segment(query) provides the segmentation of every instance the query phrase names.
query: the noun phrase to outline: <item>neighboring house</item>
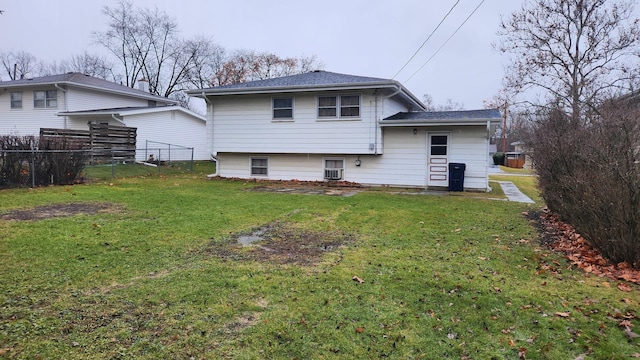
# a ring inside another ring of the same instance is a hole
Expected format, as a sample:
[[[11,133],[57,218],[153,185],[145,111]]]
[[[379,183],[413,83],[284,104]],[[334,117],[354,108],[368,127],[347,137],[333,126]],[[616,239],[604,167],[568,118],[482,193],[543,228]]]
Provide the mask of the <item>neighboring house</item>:
[[[148,141],[153,141],[155,148],[167,146],[158,143],[172,144],[195,148],[194,159],[209,159],[210,154],[206,146],[206,138],[204,134],[206,123],[204,117],[178,106],[176,101],[151,94],[147,91],[132,88],[101,79],[78,73],[68,73],[28,79],[0,82],[0,135],[38,135],[41,128],[49,128],[79,130],[87,130],[89,122],[132,127],[137,127],[137,148],[143,149]],[[146,155],[139,151],[136,158],[141,159]],[[145,87],[146,82],[141,81],[139,85]]]
[[[374,185],[440,188],[448,186],[448,163],[466,163],[464,189],[488,191],[489,138],[501,117],[497,110],[426,112],[423,103],[397,81],[385,79],[347,75],[315,70],[304,74],[190,91],[189,95],[202,98],[207,102],[207,140],[210,152],[218,160],[218,175],[225,177],[307,181],[338,180]]]

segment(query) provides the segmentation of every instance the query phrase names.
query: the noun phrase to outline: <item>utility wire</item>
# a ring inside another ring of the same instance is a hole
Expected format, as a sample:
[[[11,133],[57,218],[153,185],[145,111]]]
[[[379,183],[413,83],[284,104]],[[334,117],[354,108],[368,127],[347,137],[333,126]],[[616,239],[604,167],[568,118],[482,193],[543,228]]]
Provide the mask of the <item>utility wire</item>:
[[[457,0],[455,3],[448,12],[442,19],[436,27],[422,44],[402,67],[391,79],[395,79],[402,70],[404,70],[407,65],[413,60],[418,53],[430,39],[446,19],[458,4],[461,0]]]
[[[428,64],[439,52],[456,34],[462,27],[474,14],[478,9],[485,1],[486,0],[482,0],[470,14],[463,22],[452,34],[436,51],[418,70],[407,79],[404,83],[408,82],[410,80]]]

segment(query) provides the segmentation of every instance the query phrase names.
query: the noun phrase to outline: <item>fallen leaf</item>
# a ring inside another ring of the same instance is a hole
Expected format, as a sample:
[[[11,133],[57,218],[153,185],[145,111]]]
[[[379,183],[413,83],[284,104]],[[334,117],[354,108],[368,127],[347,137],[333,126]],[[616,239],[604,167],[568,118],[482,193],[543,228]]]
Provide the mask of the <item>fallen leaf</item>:
[[[628,327],[626,327],[624,331],[625,335],[629,338],[631,339],[639,337],[639,335],[631,331],[632,330]]]
[[[460,232],[461,230],[461,228],[458,228],[453,231],[455,232]]]
[[[618,323],[618,325],[619,327],[630,328],[633,326],[630,320],[623,320]]]
[[[619,290],[626,292],[631,292],[632,290],[632,288],[626,283],[619,283],[617,286]]]
[[[566,318],[570,316],[570,313],[568,312],[555,312],[554,316],[555,315],[561,317]]]
[[[354,276],[352,279],[352,280],[357,282],[361,284],[364,283],[364,280],[358,277],[359,276]]]
[[[360,333],[361,333],[366,329],[363,327],[357,327],[355,330],[355,332],[359,334]]]

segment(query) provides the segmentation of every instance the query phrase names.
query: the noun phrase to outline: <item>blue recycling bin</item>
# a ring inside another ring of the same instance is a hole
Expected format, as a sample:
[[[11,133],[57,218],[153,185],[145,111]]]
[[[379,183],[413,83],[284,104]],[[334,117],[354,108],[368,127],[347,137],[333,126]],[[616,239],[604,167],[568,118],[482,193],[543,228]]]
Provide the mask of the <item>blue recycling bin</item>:
[[[449,163],[449,182],[448,191],[455,191],[460,192],[464,191],[464,175],[466,167],[466,164],[462,163]]]

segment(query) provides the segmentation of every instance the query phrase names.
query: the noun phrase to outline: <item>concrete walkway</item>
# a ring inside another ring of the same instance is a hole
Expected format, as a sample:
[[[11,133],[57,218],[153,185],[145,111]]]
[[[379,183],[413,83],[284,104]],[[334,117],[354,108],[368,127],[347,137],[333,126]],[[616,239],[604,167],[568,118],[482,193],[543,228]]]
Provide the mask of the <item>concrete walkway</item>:
[[[513,182],[507,181],[497,181],[500,185],[508,199],[508,201],[518,202],[525,203],[535,203],[533,200],[524,194],[517,188]]]

